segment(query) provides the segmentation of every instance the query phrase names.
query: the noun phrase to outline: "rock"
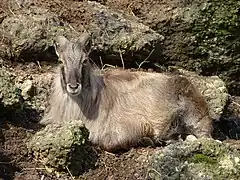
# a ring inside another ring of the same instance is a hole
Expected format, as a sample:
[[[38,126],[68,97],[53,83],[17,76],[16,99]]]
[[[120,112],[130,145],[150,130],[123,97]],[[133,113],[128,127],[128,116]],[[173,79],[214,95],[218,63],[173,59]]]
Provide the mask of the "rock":
[[[2,67],[1,66],[0,73],[0,100],[2,104],[3,107],[7,107],[12,106],[12,108],[15,108],[20,107],[20,106],[22,102],[21,95],[21,91],[20,89],[16,87],[15,82],[15,76],[9,72],[6,68]],[[1,111],[2,109],[2,108],[0,109]]]
[[[52,72],[48,72],[40,74],[35,74],[33,75],[33,79],[32,81],[34,85],[34,96],[25,104],[27,104],[33,108],[36,109],[43,111],[47,109],[46,108],[48,104],[49,95],[51,91],[51,86],[54,75],[54,73]]]
[[[53,171],[57,172],[66,171],[70,170],[71,173],[75,175],[81,173],[91,166],[94,166],[95,160],[96,157],[91,148],[88,141],[89,132],[81,122],[82,121],[71,121],[61,125],[53,124],[47,126],[42,130],[36,133],[32,138],[28,144],[29,153],[31,154],[39,161],[46,166],[47,171]]]
[[[186,76],[194,85],[197,89],[198,88],[208,104],[211,118],[216,119],[214,120],[219,120],[219,119],[223,113],[229,97],[227,88],[225,83],[217,76],[201,76],[196,73],[175,67],[170,67],[170,71],[176,73]]]
[[[0,51],[0,56],[9,59],[9,58],[18,60],[30,60],[49,59],[54,58],[54,53],[53,49],[49,49],[49,47],[52,47],[54,38],[59,34],[63,35],[67,34],[71,34],[70,29],[64,26],[56,15],[42,8],[30,8],[23,11],[16,11],[16,14],[7,16],[8,17],[4,18],[1,24],[2,28],[0,34],[4,37],[3,42],[5,42],[5,47],[4,51]]]
[[[216,134],[218,138],[222,140],[229,139],[239,139],[240,135],[240,97],[234,96],[230,96],[229,101],[226,106],[224,112],[224,113],[221,118],[220,121],[215,123],[216,130]]]
[[[147,26],[141,23],[139,23],[138,19],[131,16],[125,14],[120,11],[115,11],[99,3],[95,2],[88,1],[89,9],[93,14],[93,19],[94,21],[90,24],[89,29],[92,32],[94,32],[93,41],[96,49],[101,52],[105,52],[114,57],[113,59],[117,58],[121,63],[120,54],[126,55],[130,53],[147,53],[147,56],[150,52],[150,49],[153,49],[155,44],[162,42],[164,38],[163,36],[157,33]],[[129,60],[128,58],[123,60]]]
[[[189,135],[186,137],[186,141],[194,141],[198,139],[193,135]]]
[[[21,88],[21,94],[22,96],[25,100],[29,98],[29,97],[33,97],[34,96],[34,92],[35,86],[34,88],[33,83],[31,80],[27,80],[23,82],[23,85],[22,83],[20,90]]]
[[[5,46],[0,52],[0,56],[7,58],[13,58],[17,60],[43,60],[56,58],[53,48],[53,41],[57,35],[63,35],[70,39],[77,39],[80,33],[86,30],[93,34],[93,49],[97,51],[97,60],[99,60],[98,53],[101,52],[114,59],[113,57],[117,58],[120,63],[120,54],[123,56],[131,55],[131,57],[136,53],[136,58],[139,56],[144,56],[143,59],[147,57],[155,45],[163,40],[163,36],[154,31],[141,23],[135,18],[125,15],[120,11],[114,11],[107,7],[96,2],[85,2],[75,2],[68,4],[70,2],[58,2],[63,3],[60,8],[58,3],[50,2],[54,4],[54,6],[46,5],[46,7],[39,6],[37,2],[32,2],[33,6],[26,6],[14,11],[14,15],[10,14],[4,18],[1,24],[3,28],[0,32],[4,38]],[[68,23],[61,20],[63,16],[72,16],[70,21],[76,22],[73,26]],[[78,26],[76,24],[84,20],[84,18],[88,18],[86,26]],[[73,20],[74,14],[79,14],[80,11],[84,15],[79,15]],[[60,9],[57,11],[52,8],[54,7]],[[62,10],[63,5],[66,9]]]
[[[239,170],[240,172],[240,164],[239,159],[240,155],[240,151],[235,150],[231,149],[228,145],[221,143],[212,139],[199,139],[194,141],[187,141],[179,142],[170,145],[157,152],[150,157],[151,161],[148,173],[149,178],[158,180],[160,179],[164,179],[168,180],[173,179],[191,179],[195,180],[210,179],[217,179],[221,180],[230,179],[239,179],[240,177]]]
[[[120,1],[114,0],[106,0],[106,5],[115,9],[120,9],[129,14],[133,14],[144,24],[161,34],[165,37],[162,48],[158,52],[163,58],[160,62],[165,65],[177,65],[188,70],[199,72],[204,75],[218,75],[223,79],[232,95],[240,95],[240,78],[239,80],[240,68],[239,47],[240,39],[239,30],[240,26],[239,1],[231,0],[211,0],[171,1],[165,0],[161,1],[149,0]]]
[[[24,71],[25,75],[23,76],[22,72],[17,71],[17,73],[12,71],[14,70],[7,67],[3,65],[0,70],[0,113],[6,113],[9,111],[14,111],[23,110],[24,108],[29,109],[35,110],[39,112],[45,110],[48,102],[48,92],[51,91],[51,82],[53,78],[53,73],[51,72],[39,74],[32,73],[31,75],[33,79],[29,78],[29,72]],[[27,69],[27,64],[26,67]]]

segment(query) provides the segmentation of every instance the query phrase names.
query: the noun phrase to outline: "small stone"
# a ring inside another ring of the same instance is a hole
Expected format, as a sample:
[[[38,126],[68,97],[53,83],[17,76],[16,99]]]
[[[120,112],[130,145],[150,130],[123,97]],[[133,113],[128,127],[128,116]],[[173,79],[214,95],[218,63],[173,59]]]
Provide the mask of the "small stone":
[[[240,161],[240,159],[237,157],[235,157],[234,160],[237,165]]]
[[[28,99],[28,98],[33,96],[34,94],[34,88],[33,84],[31,80],[28,80],[24,81],[24,82],[21,86],[21,90],[22,90],[21,94],[25,100]]]
[[[223,142],[219,140],[215,140],[216,142],[221,143]]]
[[[198,139],[193,135],[189,135],[186,137],[186,141],[194,141]]]

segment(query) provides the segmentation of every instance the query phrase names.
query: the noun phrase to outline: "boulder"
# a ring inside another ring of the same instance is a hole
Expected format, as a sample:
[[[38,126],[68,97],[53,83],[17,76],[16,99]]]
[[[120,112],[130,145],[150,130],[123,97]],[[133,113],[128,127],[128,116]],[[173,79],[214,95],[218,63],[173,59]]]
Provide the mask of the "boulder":
[[[153,154],[150,158],[151,163],[150,164],[148,174],[149,178],[157,180],[164,179],[168,180],[177,179],[190,179],[194,180],[211,179],[217,179],[221,180],[230,179],[239,179],[240,177],[239,170],[240,172],[240,151],[230,148],[228,145],[216,140],[210,139],[197,139],[189,138],[189,140],[184,141],[175,143],[168,146],[160,150]]]
[[[122,62],[119,60],[124,56],[130,55],[132,58],[135,53],[136,57],[144,55],[146,58],[149,54],[155,45],[163,40],[163,36],[157,33],[150,28],[138,22],[136,18],[126,15],[120,11],[114,11],[107,7],[96,2],[73,2],[69,4],[69,2],[59,2],[60,4],[54,2],[45,3],[47,2],[37,2],[33,1],[31,6],[23,6],[14,11],[14,15],[10,13],[2,20],[1,24],[3,28],[0,33],[4,38],[2,41],[3,51],[0,50],[0,56],[4,57],[8,59],[10,58],[18,60],[39,60],[56,59],[53,47],[54,40],[57,35],[63,35],[71,39],[77,39],[82,31],[87,31],[92,34],[93,50],[97,50],[97,56],[99,52],[118,59],[118,62]],[[83,20],[87,21],[85,25],[79,26]],[[52,3],[54,4],[54,6],[48,5]],[[61,9],[64,5],[65,9]],[[78,13],[82,11],[82,15]],[[98,56],[96,60],[100,60]],[[61,20],[66,18],[66,21]],[[53,8],[60,8],[57,10]]]
[[[117,11],[113,10],[108,7],[96,2],[90,2],[89,0],[88,4],[89,10],[92,12],[94,21],[90,24],[89,29],[90,32],[94,32],[93,35],[93,42],[97,50],[106,54],[119,62],[121,62],[121,55],[125,56],[124,60],[128,61],[128,60],[132,61],[137,59],[142,53],[147,57],[155,45],[163,41],[164,37],[157,33],[147,26],[139,22],[137,18],[126,14],[119,10]],[[128,54],[131,58],[126,58]]]
[[[40,131],[35,134],[28,143],[29,154],[32,154],[35,159],[45,165],[47,171],[54,172],[60,172],[64,171],[69,173],[69,171],[74,175],[84,172],[88,168],[94,166],[96,158],[95,154],[92,150],[89,144],[88,140],[89,132],[81,122],[82,121],[70,121],[62,125],[53,124],[49,125]]]
[[[17,11],[15,15],[10,15],[4,18],[1,24],[2,28],[0,34],[4,37],[3,42],[5,42],[3,51],[0,50],[0,56],[6,59],[10,59],[30,61],[36,61],[42,59],[55,59],[53,48],[51,50],[55,36],[60,35],[70,34],[70,29],[61,24],[61,22],[57,16],[43,8],[28,9],[30,10],[25,9],[24,11]]]

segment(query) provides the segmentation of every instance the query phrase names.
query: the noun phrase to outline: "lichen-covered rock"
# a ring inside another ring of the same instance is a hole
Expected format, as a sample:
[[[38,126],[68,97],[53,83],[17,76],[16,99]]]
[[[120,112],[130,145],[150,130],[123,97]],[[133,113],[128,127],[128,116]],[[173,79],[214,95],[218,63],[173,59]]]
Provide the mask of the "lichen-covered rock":
[[[32,138],[28,144],[28,148],[30,153],[39,161],[49,170],[58,172],[70,170],[72,174],[77,174],[81,173],[89,167],[94,165],[94,154],[91,150],[88,140],[89,132],[81,122],[82,121],[71,121],[61,125],[53,124],[47,126],[42,130],[36,133]]]
[[[12,68],[11,72],[16,78],[15,77],[15,82],[16,86],[20,89],[20,94],[22,98],[24,101],[23,107],[34,109],[40,112],[44,111],[46,109],[48,102],[48,96],[51,91],[51,87],[52,81],[54,77],[55,72],[54,70],[55,68],[50,65],[45,65],[43,64],[40,69],[35,63],[29,62],[28,63],[24,63],[21,68],[18,65],[14,71]]]
[[[178,65],[192,71],[197,71],[205,75],[219,75],[225,82],[231,94],[240,95],[240,81],[239,77],[240,71],[240,57],[239,59],[240,36],[239,32],[240,26],[240,2],[235,0],[193,0],[189,1],[185,0],[176,0],[172,1],[166,0],[159,1],[153,0],[138,0],[130,1],[124,0],[120,1],[116,0],[106,0],[106,4],[112,8],[125,10],[124,11],[129,14],[134,14],[143,23],[164,36],[163,45],[159,51],[163,58],[160,62],[166,65]]]
[[[17,60],[23,59],[24,60],[54,59],[56,57],[52,48],[54,40],[57,35],[63,35],[71,39],[76,39],[79,37],[80,33],[87,30],[92,33],[93,47],[98,52],[104,53],[111,57],[116,57],[120,61],[120,55],[134,55],[131,53],[136,53],[136,57],[141,56],[147,57],[154,46],[154,45],[162,41],[163,37],[147,26],[139,23],[137,19],[127,15],[125,15],[120,11],[116,12],[107,7],[96,2],[90,2],[85,1],[81,2],[58,2],[49,2],[55,5],[48,5],[42,2],[38,6],[38,2],[33,2],[31,6],[21,7],[14,11],[14,15],[10,13],[3,20],[1,24],[3,28],[0,30],[0,34],[5,38],[2,41],[5,45],[1,43],[0,56],[9,58],[13,58]],[[76,23],[80,24],[85,18],[88,18],[85,26],[78,26]],[[71,21],[77,22],[71,27]],[[65,22],[66,15],[70,22]],[[54,8],[61,8],[57,12]],[[45,5],[48,7],[39,7]],[[11,1],[13,5],[15,3]]]
[[[24,81],[21,87],[22,91],[21,92],[22,97],[25,99],[27,99],[34,96],[34,90],[35,88],[32,81],[28,79],[29,80]]]
[[[14,111],[18,110],[31,109],[40,112],[46,109],[47,104],[48,94],[51,90],[51,85],[53,77],[53,72],[41,73],[43,74],[32,73],[24,71],[22,72],[18,70],[16,73],[13,69],[3,65],[1,65],[0,74],[0,112],[7,113],[7,111]],[[30,68],[30,66],[26,65],[25,68]]]
[[[181,62],[180,61],[181,66],[192,70],[196,70],[205,75],[218,75],[225,81],[230,93],[238,95],[240,91],[239,87],[240,83],[239,77],[240,71],[239,45],[240,45],[239,37],[240,19],[239,13],[240,7],[240,2],[233,0],[226,1],[222,0],[200,0],[202,1],[195,0],[190,4],[183,8],[181,17],[182,21],[189,33],[184,35],[180,34],[178,35],[183,37],[181,42],[176,45],[182,51],[175,51],[179,53],[183,52],[187,52],[183,54],[179,55]]]
[[[19,60],[23,59],[26,60],[39,60],[36,58],[53,58],[54,56],[48,48],[52,46],[54,38],[59,34],[63,35],[68,34],[75,34],[68,27],[64,26],[56,15],[42,8],[36,8],[32,9],[30,8],[29,10],[25,9],[24,11],[17,11],[16,14],[4,18],[1,24],[2,28],[0,32],[4,38],[2,42],[5,42],[5,47],[4,51],[0,51],[0,56],[7,58],[13,58]]]
[[[220,180],[231,179],[240,179],[240,152],[232,149],[228,146],[219,141],[211,139],[197,139],[195,140],[191,140],[180,142],[175,143],[168,146],[159,151],[152,155],[148,175],[152,179],[160,180],[162,179],[169,180],[178,179],[201,180],[205,179],[206,180],[216,179]]]
[[[196,68],[201,69],[202,73],[208,74],[210,73],[219,75],[226,81],[231,93],[239,94],[240,80],[239,82],[240,64],[239,51],[240,43],[239,38],[240,18],[239,14],[240,6],[240,2],[232,0],[227,1],[221,0],[203,0],[199,1],[196,1],[190,6],[185,9],[185,12],[190,9],[193,10],[189,13],[184,13],[184,17],[188,14],[191,20],[187,22],[191,24],[191,37],[188,37],[190,46],[186,48],[189,56],[194,58],[194,61],[189,61],[188,65],[196,69]],[[191,15],[195,14],[195,16]]]
[[[89,28],[91,32],[94,32],[94,36],[93,40],[96,47],[99,51],[108,52],[115,55],[120,61],[120,53],[125,54],[136,52],[141,51],[139,50],[145,51],[149,51],[148,46],[153,48],[156,43],[160,43],[164,38],[163,36],[157,33],[147,26],[143,24],[138,22],[138,19],[128,15],[124,14],[120,11],[115,11],[106,6],[100,4],[100,3],[88,1],[89,9],[93,14],[93,22]]]
[[[170,67],[170,71],[181,74],[187,77],[201,93],[205,99],[208,104],[209,108],[209,112],[212,119],[218,120],[223,113],[229,97],[227,88],[225,83],[217,76],[201,76],[196,73],[192,72],[182,69],[174,67]]]
[[[0,72],[0,100],[4,107],[5,106],[12,106],[12,108],[15,108],[20,106],[22,102],[21,96],[20,92],[21,93],[20,89],[15,86],[15,76],[8,71],[5,67],[1,67]]]

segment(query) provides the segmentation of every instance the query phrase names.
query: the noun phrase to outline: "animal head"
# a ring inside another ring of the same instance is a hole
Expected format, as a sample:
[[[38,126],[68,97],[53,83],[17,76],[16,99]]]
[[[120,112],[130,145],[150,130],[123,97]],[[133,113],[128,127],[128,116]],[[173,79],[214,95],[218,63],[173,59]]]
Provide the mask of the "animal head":
[[[65,92],[72,96],[76,96],[79,95],[83,87],[88,85],[88,77],[89,75],[87,69],[91,68],[90,67],[90,64],[88,58],[88,57],[90,50],[90,35],[87,33],[83,33],[80,37],[76,42],[72,42],[70,41],[66,38],[62,36],[58,36],[56,39],[55,49],[57,56],[58,54],[59,60],[63,63],[60,66],[61,85]]]

